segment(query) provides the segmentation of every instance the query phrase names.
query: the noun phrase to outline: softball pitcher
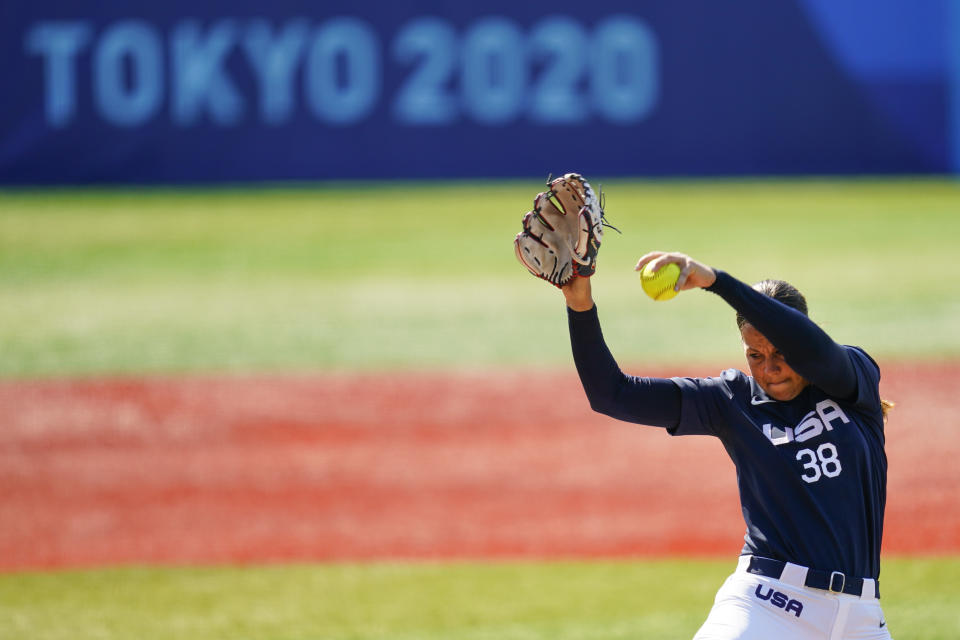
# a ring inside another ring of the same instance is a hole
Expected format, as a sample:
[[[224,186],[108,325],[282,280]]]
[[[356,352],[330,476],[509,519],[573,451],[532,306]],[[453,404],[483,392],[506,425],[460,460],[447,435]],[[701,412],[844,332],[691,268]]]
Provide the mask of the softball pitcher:
[[[731,368],[712,378],[656,378],[628,376],[621,371],[604,342],[589,279],[595,269],[604,218],[600,198],[585,188],[563,202],[564,186],[555,183],[535,200],[535,220],[524,217],[524,230],[515,241],[517,256],[530,271],[559,287],[565,296],[573,357],[592,409],[620,420],[665,428],[670,435],[707,435],[719,438],[735,466],[746,535],[737,568],[719,589],[712,610],[693,640],[878,640],[891,638],[879,601],[880,550],[885,503],[887,463],[884,448],[884,424],[889,404],[879,398],[879,367],[862,349],[838,344],[807,317],[807,305],[801,293],[784,281],[768,280],[752,287],[683,254],[656,252],[643,256],[635,267],[657,269],[671,262],[680,268],[676,291],[699,288],[716,295],[734,309],[750,375]],[[557,230],[573,213],[593,224],[577,224],[571,241],[542,243],[537,220]],[[576,253],[585,233],[593,248],[589,255]],[[557,269],[551,258],[562,263],[570,250],[573,267]],[[577,273],[583,259],[589,258],[586,272]],[[540,239],[529,251],[530,235]]]

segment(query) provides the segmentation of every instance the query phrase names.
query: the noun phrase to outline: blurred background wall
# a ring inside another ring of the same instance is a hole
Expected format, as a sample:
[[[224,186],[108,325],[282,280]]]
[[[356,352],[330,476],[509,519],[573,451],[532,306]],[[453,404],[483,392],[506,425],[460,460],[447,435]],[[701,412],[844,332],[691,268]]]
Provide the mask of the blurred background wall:
[[[700,0],[490,1],[476,5],[446,1],[397,2],[360,0],[350,3],[240,0],[79,3],[65,0],[13,1],[0,6],[0,184],[171,183],[295,180],[541,176],[545,168],[573,166],[590,175],[631,176],[947,173],[960,169],[960,97],[960,8],[948,0],[735,0]]]

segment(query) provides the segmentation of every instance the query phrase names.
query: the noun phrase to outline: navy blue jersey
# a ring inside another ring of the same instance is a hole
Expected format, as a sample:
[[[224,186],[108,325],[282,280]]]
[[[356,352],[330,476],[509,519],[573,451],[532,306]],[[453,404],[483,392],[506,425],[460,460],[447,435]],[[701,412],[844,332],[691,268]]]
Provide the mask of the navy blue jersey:
[[[885,498],[886,470],[882,413],[878,393],[879,370],[870,358],[859,349],[847,348],[859,376],[857,396],[849,401],[833,398],[810,384],[794,400],[783,402],[768,399],[752,378],[732,368],[718,377],[701,379],[679,378],[673,380],[681,389],[680,420],[670,431],[674,435],[707,434],[719,437],[736,468],[742,512],[747,528],[743,552],[787,561],[828,571],[839,570],[850,576],[878,578]]]
[[[811,382],[794,400],[778,401],[767,397],[752,377],[732,368],[713,378],[654,378],[623,375],[604,343],[595,308],[587,312],[569,311],[571,340],[578,372],[593,409],[624,421],[665,427],[673,435],[711,435],[719,438],[735,466],[746,533],[743,551],[827,571],[843,571],[847,576],[878,578],[885,499],[887,462],[884,450],[883,416],[879,394],[879,370],[875,362],[859,348],[837,345],[805,316],[759,293],[719,271],[716,291],[759,329],[784,355],[789,365]]]

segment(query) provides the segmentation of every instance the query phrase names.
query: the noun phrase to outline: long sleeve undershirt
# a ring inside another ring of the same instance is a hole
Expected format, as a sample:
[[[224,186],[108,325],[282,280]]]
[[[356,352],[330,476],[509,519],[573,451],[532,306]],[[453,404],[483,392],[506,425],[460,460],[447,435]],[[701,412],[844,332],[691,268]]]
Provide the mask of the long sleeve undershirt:
[[[717,279],[707,290],[720,296],[773,344],[797,373],[832,397],[848,398],[856,392],[857,378],[852,364],[845,350],[805,315],[757,291],[722,271],[716,269]],[[669,379],[631,376],[622,372],[605,343],[595,305],[590,311],[578,312],[568,308],[568,324],[573,355],[577,370],[591,407],[596,411],[624,421],[670,428],[680,422],[680,388]]]

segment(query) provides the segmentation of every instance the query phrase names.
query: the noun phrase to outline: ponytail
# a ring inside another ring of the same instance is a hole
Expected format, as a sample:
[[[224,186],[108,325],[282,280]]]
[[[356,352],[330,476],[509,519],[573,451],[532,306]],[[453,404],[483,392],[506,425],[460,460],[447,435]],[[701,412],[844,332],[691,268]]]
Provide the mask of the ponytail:
[[[886,422],[888,418],[888,414],[891,409],[895,406],[895,403],[881,398],[880,403],[881,401],[881,406],[883,417],[884,422]]]

